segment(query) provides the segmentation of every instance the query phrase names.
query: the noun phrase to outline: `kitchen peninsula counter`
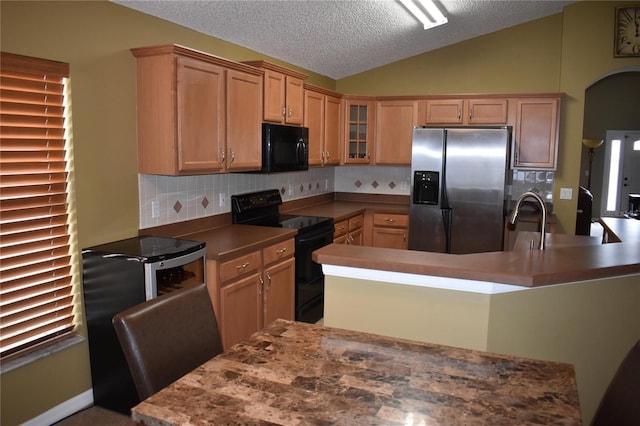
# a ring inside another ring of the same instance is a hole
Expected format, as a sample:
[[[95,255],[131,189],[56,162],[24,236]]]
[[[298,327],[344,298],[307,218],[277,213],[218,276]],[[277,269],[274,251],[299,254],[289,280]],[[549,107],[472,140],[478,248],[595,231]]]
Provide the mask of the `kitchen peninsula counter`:
[[[454,255],[439,253],[339,245],[334,244],[318,250],[314,253],[314,260],[321,264],[384,271],[481,281],[531,287],[630,274],[640,274],[640,243],[618,243],[613,244],[560,247],[550,250],[525,250]]]

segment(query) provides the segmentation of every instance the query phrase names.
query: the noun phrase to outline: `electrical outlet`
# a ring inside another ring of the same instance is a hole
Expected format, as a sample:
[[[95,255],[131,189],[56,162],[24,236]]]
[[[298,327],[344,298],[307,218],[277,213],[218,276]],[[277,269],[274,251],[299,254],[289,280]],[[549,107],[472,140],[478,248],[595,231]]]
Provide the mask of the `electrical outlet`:
[[[159,217],[160,216],[159,203],[158,201],[152,201],[151,204],[151,214],[154,219]]]
[[[225,207],[226,205],[226,194],[224,193],[220,193],[219,196],[219,207]]]
[[[571,200],[572,198],[572,188],[560,188],[560,199],[567,200]]]
[[[404,191],[407,190],[407,182],[405,181],[401,181],[400,188],[400,189]]]
[[[289,184],[289,188],[288,193],[289,195],[293,195],[293,185],[291,184]]]
[[[328,179],[325,179],[324,182],[324,189],[327,190],[328,190]]]

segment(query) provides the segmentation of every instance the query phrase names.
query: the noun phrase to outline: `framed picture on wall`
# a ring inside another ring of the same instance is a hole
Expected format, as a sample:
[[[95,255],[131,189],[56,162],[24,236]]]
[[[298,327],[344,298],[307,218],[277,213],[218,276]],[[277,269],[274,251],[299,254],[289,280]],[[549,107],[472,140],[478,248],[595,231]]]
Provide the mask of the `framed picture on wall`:
[[[640,6],[620,6],[615,8],[614,43],[614,57],[640,57]]]

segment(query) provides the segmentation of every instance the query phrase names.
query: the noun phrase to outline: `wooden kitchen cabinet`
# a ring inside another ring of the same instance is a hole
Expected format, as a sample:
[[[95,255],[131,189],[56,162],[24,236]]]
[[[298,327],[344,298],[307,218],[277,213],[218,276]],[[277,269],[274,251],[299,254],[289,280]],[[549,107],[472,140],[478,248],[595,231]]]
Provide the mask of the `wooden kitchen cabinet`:
[[[375,126],[375,103],[374,98],[364,97],[350,97],[344,98],[345,124],[345,141],[343,162],[346,164],[373,164],[373,135]]]
[[[423,123],[429,125],[505,125],[508,121],[508,99],[500,98],[477,98],[457,99],[448,98],[444,99],[427,99],[425,103],[425,114]]]
[[[408,215],[403,214],[373,213],[373,246],[378,247],[402,249],[408,249]]]
[[[303,125],[309,129],[309,166],[338,165],[340,162],[340,140],[342,135],[340,121],[341,100],[339,94],[322,88],[305,84],[304,107],[304,120]]]
[[[284,319],[293,320],[295,315],[295,290],[294,286],[295,278],[295,259],[291,258],[287,260],[283,261],[265,269],[263,280],[264,280],[264,313],[263,327],[278,319]]]
[[[359,245],[363,245],[363,232],[364,214],[359,214],[340,221],[334,224],[334,243],[338,244]]]
[[[138,172],[146,174],[181,175],[219,173],[227,170],[228,158],[235,153],[236,160],[247,152],[253,157],[240,168],[246,170],[259,169],[261,159],[256,153],[260,154],[261,144],[260,129],[261,117],[250,113],[256,101],[255,96],[249,98],[245,92],[236,95],[234,79],[241,76],[258,82],[259,87],[253,87],[254,92],[261,96],[262,71],[255,68],[176,45],[163,45],[132,49],[137,65]],[[237,136],[238,126],[242,126],[243,136],[238,145],[231,146],[231,155],[227,151],[229,138]],[[242,117],[237,116],[239,111],[243,112]],[[257,101],[261,103],[261,97]]]
[[[383,101],[377,101],[375,108],[376,113],[375,128],[375,163],[378,165],[411,165],[413,129],[418,123],[419,113],[418,109],[419,104],[419,100],[385,100]]]
[[[512,169],[533,169],[556,170],[559,130],[559,115],[560,97],[550,97],[548,98],[530,98],[516,99],[516,117],[512,147]]]
[[[217,318],[224,349],[248,337],[253,333],[278,318],[293,320],[295,315],[294,311],[295,299],[295,243],[292,238],[226,261],[207,261],[207,284]]]
[[[298,125],[302,125],[303,121],[304,90],[303,83],[308,75],[265,61],[246,61],[243,63],[259,68],[264,69],[264,102],[263,117],[264,121],[285,124]]]
[[[229,69],[227,73],[227,100],[226,111],[227,151],[225,164],[226,170],[231,171],[259,170],[262,166],[262,76]]]

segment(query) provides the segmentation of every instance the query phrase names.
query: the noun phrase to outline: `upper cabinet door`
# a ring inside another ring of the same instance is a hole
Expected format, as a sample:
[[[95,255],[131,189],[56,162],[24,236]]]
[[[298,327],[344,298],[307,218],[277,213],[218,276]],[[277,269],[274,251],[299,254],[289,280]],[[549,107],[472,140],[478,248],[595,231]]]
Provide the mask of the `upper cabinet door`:
[[[262,76],[229,69],[227,79],[227,118],[226,122],[227,134],[227,149],[226,168],[233,171],[246,170],[260,170],[262,162],[262,125]]]
[[[284,120],[285,124],[302,125],[303,121],[303,114],[304,96],[303,81],[302,79],[290,76],[285,76],[286,86],[285,94],[286,104],[286,108]]]
[[[304,101],[304,126],[309,129],[308,140],[309,145],[308,152],[308,160],[310,166],[320,166],[323,164],[324,152],[324,141],[325,137],[324,133],[325,109],[325,95],[311,90],[305,90]]]
[[[324,94],[308,90],[304,90],[304,126],[309,129],[309,166],[321,166],[324,152]]]
[[[503,125],[507,124],[508,116],[508,99],[470,99],[465,102],[467,102],[467,112],[466,116],[469,125]]]
[[[324,147],[324,165],[336,165],[340,164],[340,155],[339,155],[342,137],[341,116],[341,99],[337,97],[327,95],[325,98],[325,104]]]
[[[463,99],[430,99],[426,101],[426,117],[425,122],[430,125],[451,124],[463,124]]]
[[[513,152],[512,160],[513,168],[555,170],[556,166],[558,143],[559,121],[558,117],[560,98],[527,98],[516,100],[516,121],[512,148]]]
[[[225,106],[224,101],[225,69],[219,66],[190,58],[177,57],[177,84],[178,172],[213,171],[221,169],[223,166],[219,160],[219,155],[224,152],[225,128],[224,117]]]
[[[345,102],[345,134],[346,134],[343,160],[345,164],[373,164],[373,143],[375,102],[373,100],[353,99],[347,99]]]
[[[375,160],[376,164],[403,165],[411,165],[412,136],[413,129],[418,123],[418,100],[394,100],[392,101],[377,101],[376,108]]]
[[[284,117],[286,108],[285,101],[285,77],[283,74],[269,70],[265,70],[264,79],[264,121],[269,121],[279,123],[284,122]]]

